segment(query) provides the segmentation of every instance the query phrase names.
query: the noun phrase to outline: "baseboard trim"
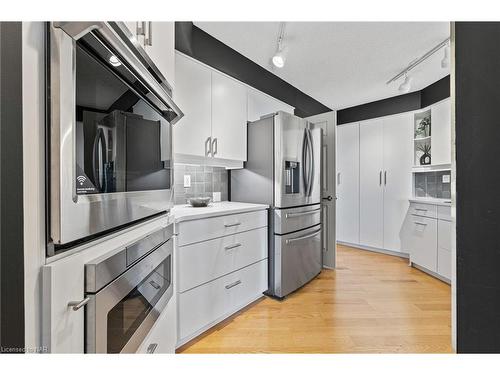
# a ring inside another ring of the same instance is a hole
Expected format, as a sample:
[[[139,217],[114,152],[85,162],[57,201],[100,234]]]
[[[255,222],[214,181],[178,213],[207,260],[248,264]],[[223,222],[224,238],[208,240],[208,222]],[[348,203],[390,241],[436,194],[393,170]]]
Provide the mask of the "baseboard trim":
[[[422,266],[416,264],[412,262],[410,262],[410,265],[415,268],[419,269],[419,270],[428,274],[450,285],[451,285],[451,280],[447,279],[447,278],[436,273]]]
[[[395,256],[406,259],[409,259],[409,254],[407,253],[399,252],[383,249],[367,246],[358,244],[354,244],[346,242],[341,241],[337,241],[337,244],[356,248],[362,250],[374,252],[392,256]]]

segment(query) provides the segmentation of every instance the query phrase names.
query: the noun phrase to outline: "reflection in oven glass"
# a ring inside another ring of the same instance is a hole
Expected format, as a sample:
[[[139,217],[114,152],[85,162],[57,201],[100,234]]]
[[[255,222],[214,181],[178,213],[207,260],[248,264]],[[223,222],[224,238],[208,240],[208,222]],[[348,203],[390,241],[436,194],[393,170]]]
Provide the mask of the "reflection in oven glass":
[[[166,290],[168,289],[171,283],[171,256],[168,256],[163,263],[152,272],[136,287],[109,311],[107,318],[107,353],[120,353],[134,333],[145,319]]]

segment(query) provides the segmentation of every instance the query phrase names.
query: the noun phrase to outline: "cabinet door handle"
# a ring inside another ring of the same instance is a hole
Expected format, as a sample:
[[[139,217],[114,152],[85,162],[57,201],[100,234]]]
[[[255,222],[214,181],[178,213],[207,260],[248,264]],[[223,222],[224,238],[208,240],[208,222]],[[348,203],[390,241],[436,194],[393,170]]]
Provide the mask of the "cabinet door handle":
[[[226,228],[231,227],[238,226],[242,224],[239,222],[235,222],[237,223],[229,224],[224,224],[224,225]]]
[[[337,185],[340,185],[341,183],[341,174],[339,171],[337,174]]]
[[[226,289],[230,289],[240,284],[241,284],[241,280],[238,280],[234,282],[225,286]]]
[[[387,171],[384,171],[384,186],[388,185],[387,184]]]
[[[243,245],[240,243],[236,243],[236,244],[225,246],[224,248],[226,251],[229,250],[240,247]]]
[[[136,23],[136,34],[138,35],[145,36],[145,34],[146,22],[142,21]]]
[[[383,185],[382,184],[382,171],[380,171],[379,174],[379,186]]]
[[[212,142],[212,155],[214,158],[217,153],[218,151],[218,142],[217,138],[214,138]]]
[[[157,348],[158,344],[157,343],[153,343],[149,345],[147,349],[147,354],[153,354]]]
[[[150,46],[152,46],[153,37],[153,33],[152,29],[153,29],[152,21],[149,21],[148,24],[148,36],[149,37],[145,38],[145,45]]]
[[[211,137],[208,137],[205,142],[205,156],[210,156],[212,147]]]
[[[77,311],[82,307],[86,305],[87,305],[90,300],[90,298],[88,297],[80,301],[72,301],[68,302],[68,307],[72,307],[73,312],[74,311]]]

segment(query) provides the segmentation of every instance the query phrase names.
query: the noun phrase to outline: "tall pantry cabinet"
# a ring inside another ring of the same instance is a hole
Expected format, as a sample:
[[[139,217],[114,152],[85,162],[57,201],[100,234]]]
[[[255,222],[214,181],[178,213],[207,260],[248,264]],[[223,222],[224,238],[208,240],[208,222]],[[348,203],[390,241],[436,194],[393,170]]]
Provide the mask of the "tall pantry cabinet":
[[[412,135],[413,117],[410,112],[396,115],[344,125],[340,125],[337,133],[338,167],[340,178],[338,185],[338,210],[337,220],[339,228],[338,238],[340,242],[397,252],[405,251],[401,248],[400,234],[409,205],[408,200],[412,193],[411,169],[413,160]],[[355,127],[359,128],[356,138],[356,132],[348,131]],[[351,184],[342,186],[347,182]]]

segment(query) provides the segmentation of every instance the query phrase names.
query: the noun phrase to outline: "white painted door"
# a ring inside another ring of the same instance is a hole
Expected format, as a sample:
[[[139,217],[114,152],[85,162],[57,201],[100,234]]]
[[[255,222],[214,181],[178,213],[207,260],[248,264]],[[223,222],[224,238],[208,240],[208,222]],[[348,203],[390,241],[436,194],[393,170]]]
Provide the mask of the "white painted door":
[[[384,168],[383,183],[384,187],[383,230],[383,248],[392,251],[408,253],[408,249],[402,249],[401,242],[401,233],[403,228],[403,224],[409,208],[409,199],[412,194],[412,177],[411,170],[413,161],[412,138],[412,129],[413,113],[405,113],[403,114],[387,117],[383,119],[383,159]]]
[[[335,268],[336,262],[336,199],[335,201],[336,191],[335,175],[336,167],[336,133],[337,129],[336,124],[336,112],[330,112],[306,118],[316,127],[323,128],[322,155],[322,179],[321,177],[322,193],[322,221],[323,237],[322,241],[323,251],[323,266],[327,268]]]
[[[431,107],[431,161],[433,165],[447,164],[451,164],[451,108],[450,99],[446,99],[436,104]]]
[[[243,84],[220,73],[212,71],[212,148],[213,156],[218,158],[242,161],[246,161],[247,157],[247,89]]]
[[[258,120],[262,116],[270,114],[279,111],[284,111],[293,114],[295,108],[259,91],[254,89],[248,88],[248,118],[247,116],[249,122]]]
[[[174,94],[174,99],[176,103],[184,113],[184,117],[179,120],[173,127],[174,152],[178,154],[191,155],[205,157],[210,140],[212,130],[211,121],[211,94],[212,90],[211,83],[211,71],[206,67],[181,54],[176,53],[175,58],[177,79]]]
[[[359,244],[359,123],[352,123],[343,125],[337,127],[337,167],[336,180],[337,202],[337,216],[336,224],[338,241],[355,244]]]
[[[361,122],[360,125],[360,244],[366,246],[378,248],[383,248],[383,122],[379,119]]]
[[[147,41],[150,41],[145,46],[146,51],[152,60],[173,88],[175,75],[175,26],[174,22],[152,22],[147,24]]]

